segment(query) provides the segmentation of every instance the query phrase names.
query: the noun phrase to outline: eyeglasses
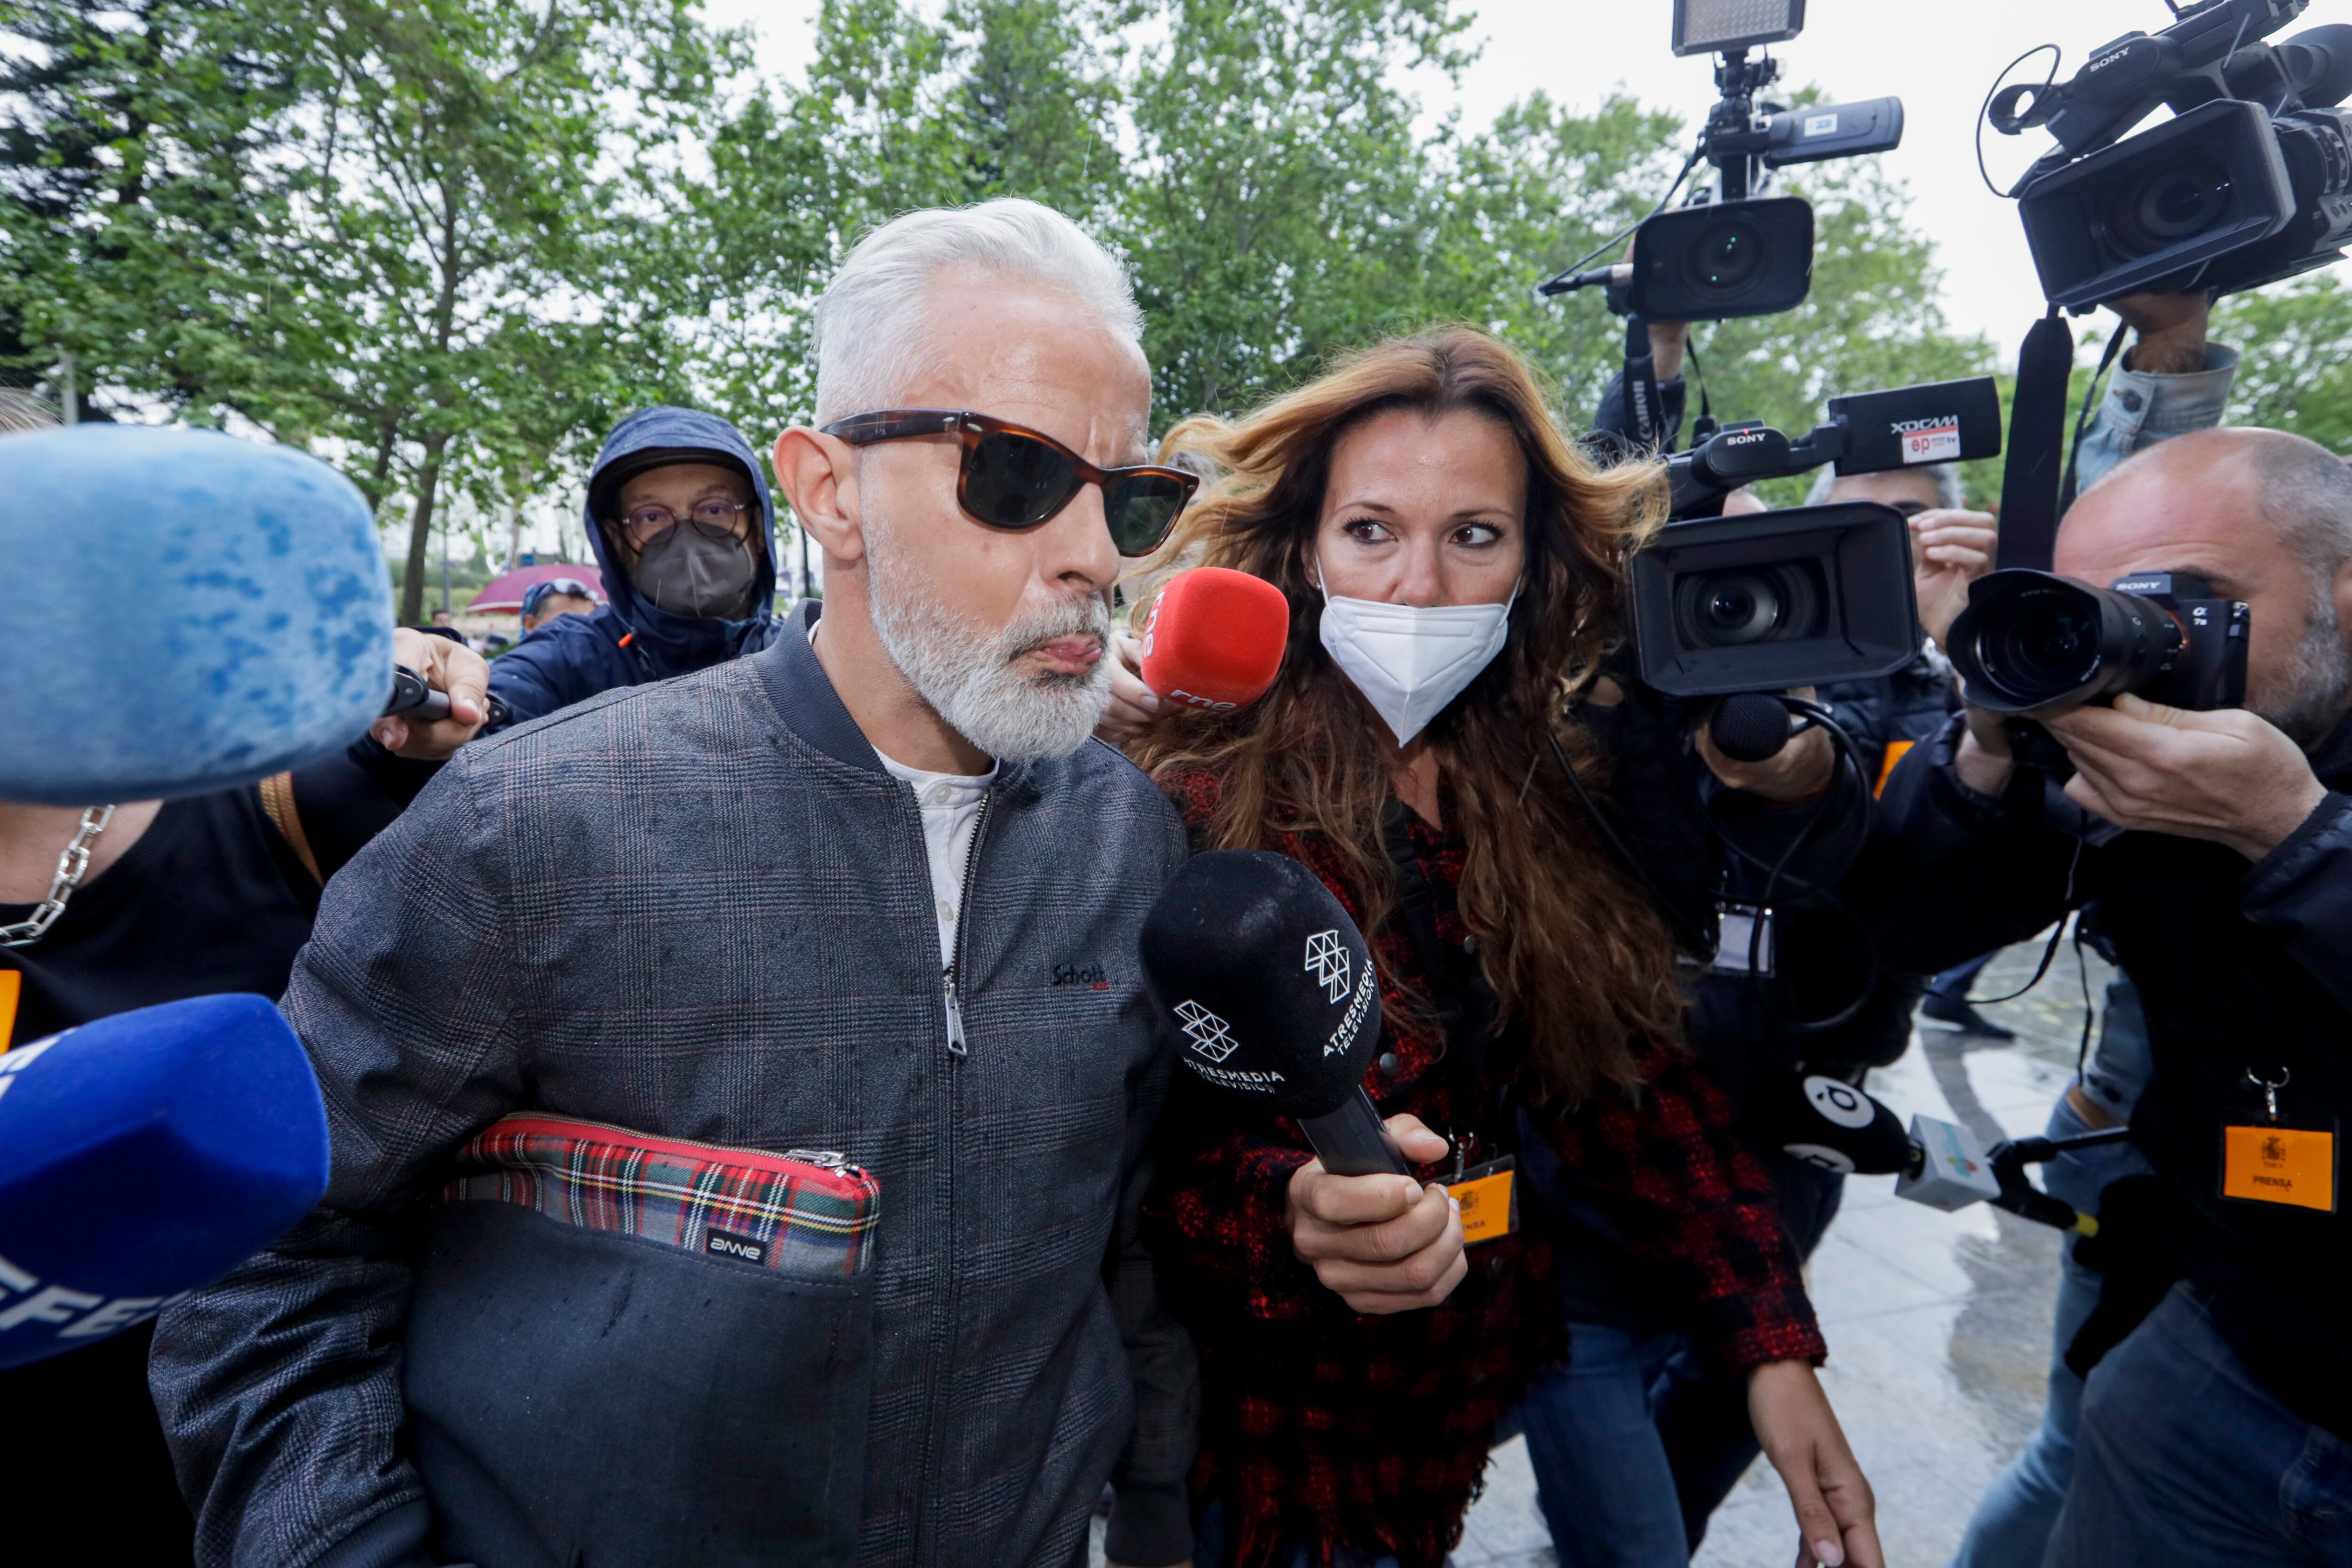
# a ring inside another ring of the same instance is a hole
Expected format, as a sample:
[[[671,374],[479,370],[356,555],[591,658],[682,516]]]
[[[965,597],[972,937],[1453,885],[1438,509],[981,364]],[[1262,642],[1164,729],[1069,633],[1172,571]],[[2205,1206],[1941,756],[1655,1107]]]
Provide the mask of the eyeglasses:
[[[620,527],[631,545],[641,551],[667,540],[681,521],[689,523],[697,531],[712,540],[740,539],[737,521],[751,509],[747,504],[719,498],[709,498],[696,502],[682,517],[666,506],[648,504],[633,509],[620,521]]]
[[[588,585],[577,579],[560,578],[542,581],[533,584],[526,592],[522,599],[520,613],[524,615],[535,615],[547,599],[557,595],[593,601],[597,597]]]
[[[865,413],[833,422],[821,430],[855,447],[948,433],[959,436],[963,448],[956,494],[960,506],[971,519],[990,528],[1015,531],[1035,528],[1052,520],[1090,482],[1102,489],[1105,516],[1115,545],[1121,556],[1146,556],[1164,542],[1199,482],[1196,475],[1156,465],[1102,468],[1047,436],[985,415],[966,411],[908,409]]]

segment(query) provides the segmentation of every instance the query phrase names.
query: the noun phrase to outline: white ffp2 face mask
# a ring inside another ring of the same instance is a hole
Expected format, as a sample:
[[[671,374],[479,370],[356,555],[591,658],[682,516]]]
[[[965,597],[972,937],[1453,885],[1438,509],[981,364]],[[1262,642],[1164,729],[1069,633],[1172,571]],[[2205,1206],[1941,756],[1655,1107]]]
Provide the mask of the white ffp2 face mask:
[[[1334,660],[1388,724],[1402,748],[1425,728],[1492,660],[1507,643],[1508,613],[1518,591],[1516,584],[1510,600],[1501,604],[1421,607],[1333,596],[1323,587],[1326,607],[1320,620],[1320,640]]]

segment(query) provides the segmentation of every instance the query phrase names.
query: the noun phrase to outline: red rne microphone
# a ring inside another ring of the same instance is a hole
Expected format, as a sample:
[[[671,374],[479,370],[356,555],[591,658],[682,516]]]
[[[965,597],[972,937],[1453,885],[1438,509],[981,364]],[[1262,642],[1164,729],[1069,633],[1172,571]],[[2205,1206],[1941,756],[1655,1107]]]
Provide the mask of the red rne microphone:
[[[1204,710],[1227,711],[1253,703],[1270,688],[1278,671],[1287,641],[1290,607],[1281,590],[1265,580],[1239,571],[1204,565],[1173,576],[1155,597],[1143,634],[1141,676],[1145,684],[1164,700]]]

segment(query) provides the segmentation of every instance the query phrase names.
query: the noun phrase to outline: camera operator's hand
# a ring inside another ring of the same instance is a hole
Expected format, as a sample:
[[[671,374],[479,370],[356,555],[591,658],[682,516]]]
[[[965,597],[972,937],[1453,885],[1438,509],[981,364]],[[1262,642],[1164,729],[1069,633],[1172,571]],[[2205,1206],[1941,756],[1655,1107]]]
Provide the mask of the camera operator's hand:
[[[1331,1175],[1318,1158],[1295,1171],[1287,1189],[1287,1221],[1296,1255],[1313,1268],[1319,1280],[1360,1314],[1389,1314],[1437,1305],[1444,1300],[1467,1273],[1458,1205],[1444,1186],[1391,1174],[1348,1177]],[[1412,1115],[1398,1115],[1385,1123],[1408,1161],[1424,1164],[1444,1157],[1449,1144]]]
[[[1765,1454],[1783,1479],[1801,1529],[1797,1568],[1884,1568],[1884,1555],[1874,1526],[1874,1495],[1852,1452],[1811,1366],[1801,1360],[1769,1363],[1749,1373],[1748,1398],[1751,1424]]]
[[[1645,325],[1651,350],[1654,374],[1661,382],[1673,381],[1681,375],[1689,335],[1689,323],[1678,321],[1647,321]]]
[[[2124,362],[2132,372],[2164,374],[2188,374],[2204,370],[2210,301],[2205,289],[2184,293],[2132,295],[2107,303],[2133,330],[2137,338]]]
[[[1990,569],[1997,545],[1996,520],[1990,513],[1958,509],[1934,509],[1911,516],[1916,597],[1924,631],[1940,647],[1946,644],[1951,625],[1967,603],[1969,584]]]
[[[1693,731],[1696,749],[1707,767],[1723,784],[1780,804],[1798,805],[1815,799],[1830,787],[1836,771],[1836,752],[1825,731],[1811,726],[1792,737],[1780,752],[1764,761],[1750,763],[1729,758],[1714,744],[1706,721],[1702,720]],[[1811,700],[1814,689],[1802,687],[1790,694]]]
[[[1110,640],[1111,674],[1108,697],[1095,732],[1097,737],[1117,747],[1141,736],[1160,713],[1162,700],[1143,683],[1139,674],[1142,648],[1139,640],[1125,631],[1114,631]]]
[[[448,695],[450,706],[448,716],[427,723],[404,717],[379,718],[369,730],[378,742],[397,755],[421,761],[445,761],[481,728],[488,719],[488,662],[464,644],[407,627],[398,627],[394,634],[394,662],[416,672],[427,686]]]
[[[2076,804],[2126,828],[2220,842],[2257,861],[2292,834],[2327,795],[2302,750],[2284,733],[2248,710],[2198,711],[2170,708],[2124,693],[2110,709],[2085,706],[2042,721],[2065,748],[2078,771],[2064,791]]]

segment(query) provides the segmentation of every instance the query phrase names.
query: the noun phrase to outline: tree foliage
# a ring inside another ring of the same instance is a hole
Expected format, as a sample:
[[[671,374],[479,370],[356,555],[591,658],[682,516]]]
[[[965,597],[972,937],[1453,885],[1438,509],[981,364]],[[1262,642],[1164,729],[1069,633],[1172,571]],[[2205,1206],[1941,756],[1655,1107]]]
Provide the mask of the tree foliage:
[[[1406,84],[1458,81],[1469,18],[1437,0],[824,0],[812,63],[798,81],[756,79],[741,39],[704,27],[687,0],[0,0],[0,24],[34,46],[0,69],[0,374],[37,380],[68,348],[116,413],[236,425],[311,447],[344,466],[392,526],[406,521],[410,616],[428,533],[460,496],[477,517],[576,483],[586,450],[619,412],[653,400],[692,400],[737,420],[759,446],[812,403],[809,306],[860,234],[908,207],[1027,195],[1071,214],[1123,256],[1146,310],[1157,421],[1246,409],[1380,334],[1461,321],[1498,332],[1531,355],[1580,420],[1620,357],[1623,327],[1591,295],[1539,302],[1530,286],[1617,237],[1665,193],[1696,127],[1615,93],[1585,110],[1537,93],[1478,131],[1426,112]],[[1814,166],[1790,184],[1814,201],[1820,227],[1811,298],[1795,312],[1699,328],[1695,356],[1715,414],[1807,429],[1828,395],[1984,372],[1996,346],[1948,328],[1930,246],[1908,222],[1903,190],[1865,160]],[[2352,446],[2352,335],[2338,285],[2324,274],[2229,303],[2217,330],[2246,349],[2239,415]]]

